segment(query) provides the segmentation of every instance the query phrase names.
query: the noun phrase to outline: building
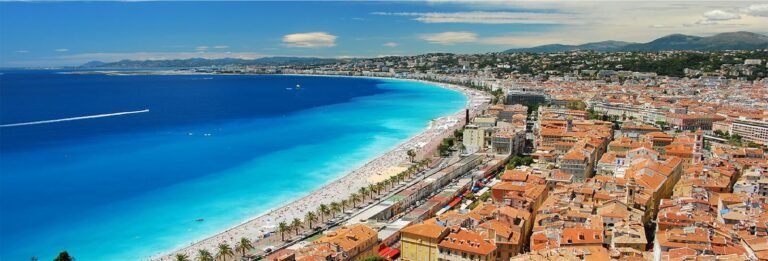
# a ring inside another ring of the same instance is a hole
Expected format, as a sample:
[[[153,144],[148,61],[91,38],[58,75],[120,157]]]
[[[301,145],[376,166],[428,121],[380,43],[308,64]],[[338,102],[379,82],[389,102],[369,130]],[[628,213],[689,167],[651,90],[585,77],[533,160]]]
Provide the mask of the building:
[[[478,125],[470,124],[465,126],[463,133],[462,142],[467,152],[470,153],[482,150],[490,145],[491,138],[493,134],[493,129],[486,127],[481,127]]]
[[[651,125],[646,124],[642,124],[624,123],[621,127],[621,132],[622,136],[630,138],[634,140],[638,140],[641,137],[648,133],[660,131],[662,130]]]
[[[528,108],[526,106],[519,104],[516,104],[512,105],[504,105],[502,109],[500,110],[498,115],[500,121],[511,122],[513,121],[513,117],[516,115],[527,115]]]
[[[578,181],[582,181],[592,176],[593,168],[593,151],[585,149],[573,149],[561,157],[559,164],[560,166],[560,170],[566,173],[570,174],[574,176],[574,180]]]
[[[667,122],[669,125],[671,127],[678,130],[689,130],[691,131],[700,130],[698,129],[708,131],[712,130],[713,122],[725,120],[725,118],[721,116],[717,115],[697,114],[683,114],[671,113],[667,115]]]
[[[525,145],[525,131],[518,129],[510,129],[504,128],[496,131],[492,136],[491,144],[493,151],[497,154],[507,155],[514,154],[514,155],[522,153]]]
[[[547,99],[544,94],[535,93],[529,92],[524,92],[512,91],[508,93],[507,92],[505,104],[511,104],[509,105],[519,104],[524,105],[528,107],[536,107],[540,104],[545,103]]]
[[[409,226],[401,230],[401,258],[405,261],[437,261],[439,257],[438,252],[438,245],[443,238],[449,233],[449,229],[441,225],[430,223],[423,223]]]
[[[511,257],[523,252],[532,224],[531,213],[527,211],[510,207],[500,207],[494,213],[494,219],[485,222],[476,227],[477,231],[485,235],[489,239],[495,243],[497,248],[497,257],[501,260],[507,260]]]
[[[763,145],[768,145],[768,122],[764,121],[752,120],[741,117],[732,122],[730,132],[733,135],[740,135],[744,141],[748,141]]]
[[[439,260],[444,261],[496,261],[496,245],[492,241],[487,239],[479,233],[458,227],[453,227],[448,235],[442,239],[438,246],[439,250]]]
[[[344,226],[334,231],[329,232],[314,242],[312,244],[321,244],[326,243],[335,247],[337,252],[342,252],[343,256],[337,260],[346,261],[355,261],[363,259],[363,258],[376,255],[378,248],[378,233],[374,230],[363,224],[357,224],[349,226]]]

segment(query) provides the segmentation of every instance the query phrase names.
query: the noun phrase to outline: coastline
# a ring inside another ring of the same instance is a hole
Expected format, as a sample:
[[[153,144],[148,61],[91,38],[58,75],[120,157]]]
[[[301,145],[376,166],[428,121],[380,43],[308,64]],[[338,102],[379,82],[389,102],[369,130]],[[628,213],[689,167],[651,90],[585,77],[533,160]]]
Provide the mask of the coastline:
[[[284,204],[250,217],[222,231],[218,231],[201,239],[188,244],[183,243],[166,252],[157,253],[148,258],[152,260],[172,260],[177,253],[182,253],[194,258],[198,249],[207,249],[213,252],[219,243],[227,243],[232,246],[242,237],[248,238],[257,246],[267,245],[271,242],[276,246],[280,246],[279,233],[275,233],[277,223],[282,221],[289,222],[295,218],[303,219],[305,211],[312,211],[321,204],[327,204],[345,199],[360,188],[370,184],[370,177],[377,175],[390,168],[400,166],[408,161],[405,151],[412,149],[417,150],[417,158],[422,158],[426,155],[431,155],[443,138],[452,134],[454,129],[463,125],[464,115],[464,110],[469,109],[472,114],[476,113],[476,108],[471,105],[476,104],[480,98],[485,98],[482,92],[456,85],[419,80],[382,77],[324,75],[287,74],[275,74],[277,75],[300,76],[335,77],[356,77],[415,82],[426,84],[459,92],[466,97],[467,101],[464,107],[456,112],[431,120],[425,128],[415,135],[357,166],[353,166],[349,170],[305,195]],[[264,235],[272,233],[271,237],[265,239]]]

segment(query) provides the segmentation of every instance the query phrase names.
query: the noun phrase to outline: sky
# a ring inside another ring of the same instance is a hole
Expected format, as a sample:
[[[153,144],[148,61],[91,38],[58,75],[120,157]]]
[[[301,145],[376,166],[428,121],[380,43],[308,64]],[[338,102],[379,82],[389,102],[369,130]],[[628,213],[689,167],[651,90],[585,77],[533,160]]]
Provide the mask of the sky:
[[[79,65],[94,60],[108,62],[126,59],[141,60],[232,57],[250,59],[273,56],[328,57],[374,57],[396,55],[411,55],[436,52],[471,53],[499,52],[507,49],[556,43],[573,44],[607,40],[645,42],[674,33],[707,36],[722,32],[745,31],[768,34],[768,1],[739,2],[691,1],[583,1],[567,0],[555,2],[530,0],[526,1],[437,1],[415,2],[363,1],[329,2],[164,2],[142,1],[106,2],[0,2],[0,67],[42,67]]]

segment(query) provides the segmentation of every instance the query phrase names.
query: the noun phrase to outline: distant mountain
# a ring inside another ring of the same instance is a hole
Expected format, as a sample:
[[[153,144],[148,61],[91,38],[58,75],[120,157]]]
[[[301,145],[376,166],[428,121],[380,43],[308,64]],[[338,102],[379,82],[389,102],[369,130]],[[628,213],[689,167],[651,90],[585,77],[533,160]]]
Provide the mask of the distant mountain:
[[[617,51],[660,51],[683,50],[715,51],[716,50],[746,50],[768,48],[768,36],[749,32],[731,32],[727,33],[722,33],[707,37],[703,37],[678,34],[673,34],[659,38],[647,43],[633,43],[617,41],[607,41],[575,45],[551,44],[528,48],[509,49],[505,51],[509,53],[522,52],[541,53],[562,52],[578,50],[587,50],[604,52]]]
[[[212,59],[197,58],[168,60],[123,60],[115,62],[110,62],[92,61],[79,66],[86,68],[152,68],[175,67],[203,67],[212,66],[235,65],[281,66],[284,65],[316,65],[331,64],[344,61],[346,60],[328,58],[294,57],[265,57],[256,59],[240,59],[234,58]]]
[[[89,68],[93,67],[97,67],[101,66],[106,63],[99,61],[91,61],[87,63],[86,63],[80,66],[83,67],[89,67]]]
[[[588,50],[599,51],[603,52],[614,51],[620,48],[633,43],[628,42],[616,41],[603,41],[601,42],[590,43],[578,45],[551,44],[528,48],[512,49],[505,51],[510,53],[515,52],[547,53],[556,52],[562,52],[580,50]]]

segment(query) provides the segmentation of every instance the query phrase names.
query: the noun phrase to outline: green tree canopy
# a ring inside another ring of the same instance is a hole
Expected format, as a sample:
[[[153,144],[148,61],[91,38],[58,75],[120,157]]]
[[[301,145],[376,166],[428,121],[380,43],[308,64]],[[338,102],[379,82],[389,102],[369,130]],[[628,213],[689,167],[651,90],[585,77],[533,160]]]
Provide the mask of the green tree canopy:
[[[362,261],[389,261],[385,258],[380,256],[371,256],[367,257],[364,258],[360,260]]]

